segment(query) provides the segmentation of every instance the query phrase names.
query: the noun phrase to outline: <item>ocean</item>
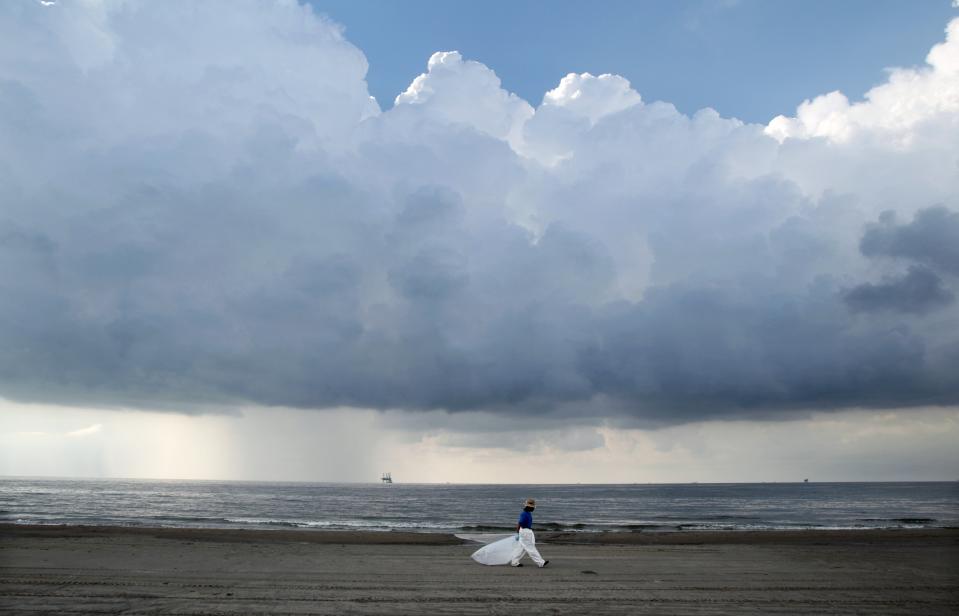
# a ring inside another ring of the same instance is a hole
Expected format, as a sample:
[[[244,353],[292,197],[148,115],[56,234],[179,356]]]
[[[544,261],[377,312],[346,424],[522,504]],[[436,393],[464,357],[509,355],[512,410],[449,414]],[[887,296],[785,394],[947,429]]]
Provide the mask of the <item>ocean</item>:
[[[512,529],[525,497],[537,498],[536,530],[666,532],[725,530],[919,528],[959,527],[959,482],[682,484],[574,485],[318,484],[307,483],[1,478],[0,483],[0,522],[27,524],[59,524],[223,528],[262,528],[444,532],[498,532]]]

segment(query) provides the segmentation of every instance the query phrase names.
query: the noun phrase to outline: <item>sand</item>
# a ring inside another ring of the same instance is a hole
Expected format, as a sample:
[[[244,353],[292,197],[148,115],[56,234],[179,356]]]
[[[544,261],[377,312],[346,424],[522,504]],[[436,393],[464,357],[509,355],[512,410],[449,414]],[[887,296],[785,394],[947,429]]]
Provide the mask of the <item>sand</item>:
[[[862,614],[959,614],[959,530],[902,531],[626,534],[539,534],[539,548],[551,565],[545,568],[482,567],[468,558],[477,546],[443,534],[36,527],[0,525],[0,613],[198,614],[276,613],[309,614]]]

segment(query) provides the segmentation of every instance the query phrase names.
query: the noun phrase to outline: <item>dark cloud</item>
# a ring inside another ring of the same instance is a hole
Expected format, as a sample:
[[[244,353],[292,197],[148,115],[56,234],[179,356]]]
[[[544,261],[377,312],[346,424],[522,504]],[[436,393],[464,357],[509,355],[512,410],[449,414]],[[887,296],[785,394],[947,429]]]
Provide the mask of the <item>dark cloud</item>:
[[[905,275],[889,278],[878,284],[867,283],[856,286],[845,293],[844,298],[852,310],[863,312],[872,312],[886,310],[908,313],[922,313],[952,304],[955,298],[953,294],[944,287],[942,279],[933,271],[924,266],[911,266]]]
[[[269,224],[244,217],[249,198],[239,189],[217,204],[221,215],[192,218],[188,228],[204,241],[195,245],[173,205],[159,210],[130,208],[121,217],[148,215],[156,233],[170,238],[171,245],[143,268],[143,257],[103,262],[83,256],[127,250],[130,237],[77,236],[74,226],[56,241],[26,234],[10,235],[2,245],[4,263],[31,263],[31,277],[9,272],[2,283],[16,286],[21,302],[4,304],[0,376],[5,396],[23,399],[188,409],[240,401],[312,408],[345,405],[380,408],[475,410],[539,415],[581,403],[581,413],[624,414],[666,423],[711,417],[762,416],[797,409],[956,403],[959,398],[959,377],[947,367],[956,357],[931,347],[925,333],[910,322],[863,324],[845,306],[867,311],[883,308],[914,312],[946,297],[934,274],[916,266],[902,281],[860,287],[843,295],[838,283],[825,279],[805,289],[772,285],[754,272],[730,273],[722,284],[697,281],[649,287],[642,301],[596,301],[615,283],[615,268],[598,243],[568,229],[552,228],[535,244],[506,222],[480,237],[470,236],[457,216],[443,216],[409,234],[410,217],[404,215],[418,199],[435,199],[435,190],[419,190],[398,200],[395,215],[350,238],[340,210],[307,214],[314,224],[299,242],[277,244],[261,235]],[[293,240],[301,223],[274,224],[269,235]],[[341,235],[336,242],[313,241],[333,224]],[[311,183],[318,202],[325,193]],[[601,412],[593,401],[606,398]]]
[[[445,87],[483,94],[483,106],[441,95],[378,115],[365,94],[365,62],[359,52],[302,6],[243,2],[235,21],[223,24],[211,2],[186,21],[170,3],[131,3],[116,21],[108,7],[92,21],[69,19],[11,30],[0,18],[0,34],[16,61],[1,65],[0,167],[0,278],[0,395],[18,400],[203,411],[239,403],[310,408],[341,406],[582,418],[613,415],[665,423],[729,417],[779,417],[796,410],[959,404],[959,321],[943,275],[956,273],[956,213],[942,208],[923,210],[906,226],[887,216],[862,238],[862,253],[914,262],[906,276],[847,289],[848,280],[862,280],[863,256],[856,249],[864,221],[875,218],[854,195],[809,197],[787,171],[773,172],[777,145],[760,130],[706,111],[687,118],[667,104],[604,105],[590,90],[574,99],[591,120],[565,126],[560,151],[538,142],[553,167],[519,155],[502,137],[530,110],[504,93],[483,65],[451,62],[435,85],[420,83],[423,96]],[[934,203],[922,182],[914,182],[917,201]],[[144,42],[139,28],[157,28],[173,37],[153,36]],[[528,137],[550,129],[548,114]]]
[[[955,275],[959,275],[959,212],[951,211],[945,207],[939,206],[919,210],[911,223],[899,225],[894,211],[883,212],[878,223],[869,227],[861,240],[860,249],[865,256],[872,257],[881,256],[908,259],[943,271]]]
[[[623,308],[619,314],[610,315],[601,342],[585,356],[584,366],[596,388],[632,401],[643,414],[663,421],[692,420],[713,414],[765,416],[790,409],[825,409],[860,406],[896,407],[925,403],[954,403],[959,381],[954,375],[941,379],[929,377],[929,364],[945,366],[948,359],[931,352],[923,335],[901,322],[890,329],[863,326],[847,316],[832,284],[819,284],[803,295],[789,294],[761,295],[769,290],[744,285],[707,288],[672,287],[654,290],[642,304]]]

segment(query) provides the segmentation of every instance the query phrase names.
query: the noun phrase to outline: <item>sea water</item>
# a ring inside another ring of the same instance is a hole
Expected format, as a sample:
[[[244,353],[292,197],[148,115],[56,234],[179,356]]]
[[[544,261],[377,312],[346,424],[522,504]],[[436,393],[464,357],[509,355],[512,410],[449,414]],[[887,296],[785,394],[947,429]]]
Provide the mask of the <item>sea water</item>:
[[[137,526],[365,530],[408,530],[428,532],[495,532],[512,530],[525,497],[537,498],[535,526],[538,530],[596,531],[646,531],[901,528],[959,527],[959,482],[877,483],[811,483],[560,485],[329,484],[248,482],[0,478],[0,522],[27,524],[69,524]]]

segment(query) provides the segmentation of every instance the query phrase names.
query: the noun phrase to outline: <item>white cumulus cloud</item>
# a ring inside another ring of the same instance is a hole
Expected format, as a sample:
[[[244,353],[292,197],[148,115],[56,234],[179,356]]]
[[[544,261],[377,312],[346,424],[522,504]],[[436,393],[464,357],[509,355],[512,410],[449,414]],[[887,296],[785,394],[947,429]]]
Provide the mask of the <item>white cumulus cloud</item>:
[[[464,61],[460,53],[455,51],[435,52],[428,61],[427,71],[414,79],[406,91],[397,96],[395,102],[396,106],[411,105],[422,106],[430,117],[467,125],[492,136],[509,141],[514,145],[518,144],[520,128],[533,113],[532,107],[524,100],[502,89],[500,80],[491,69],[476,61]]]
[[[767,133],[780,141],[790,138],[803,139],[822,137],[835,142],[843,142],[856,137],[881,140],[891,145],[900,145],[926,124],[936,127],[943,123],[954,125],[959,105],[959,20],[952,20],[946,31],[946,40],[932,48],[926,58],[927,66],[922,68],[896,68],[890,70],[887,82],[875,87],[866,93],[864,101],[852,103],[840,92],[836,91],[805,101],[800,105],[794,118],[779,116],[773,119],[766,128]]]
[[[578,115],[586,117],[593,123],[605,116],[641,103],[642,99],[638,92],[632,89],[628,80],[618,75],[606,74],[594,76],[589,73],[578,74],[570,73],[562,79],[556,88],[547,92],[543,100],[543,107],[555,106],[564,108]]]

